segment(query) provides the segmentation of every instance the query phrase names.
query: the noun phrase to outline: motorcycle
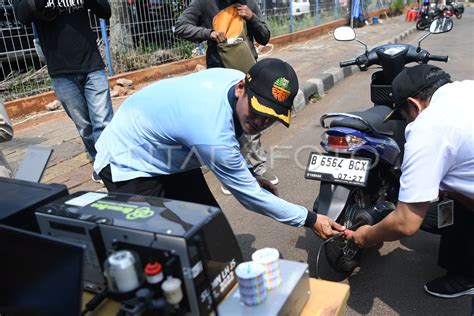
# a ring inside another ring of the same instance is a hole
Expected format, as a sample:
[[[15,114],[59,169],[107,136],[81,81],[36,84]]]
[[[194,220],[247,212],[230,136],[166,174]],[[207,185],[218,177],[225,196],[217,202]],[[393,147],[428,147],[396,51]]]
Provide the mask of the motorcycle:
[[[340,62],[340,68],[355,65],[362,71],[367,71],[371,66],[378,65],[382,68],[371,75],[371,100],[375,105],[366,111],[347,113],[326,113],[320,119],[321,126],[327,130],[321,135],[321,143],[324,153],[311,152],[305,174],[306,179],[317,180],[321,182],[319,194],[314,203],[313,210],[328,217],[353,230],[362,225],[377,223],[395,209],[398,198],[400,171],[403,155],[405,121],[391,120],[384,124],[384,118],[390,113],[394,106],[391,94],[391,82],[410,62],[427,63],[431,61],[447,62],[449,57],[434,55],[420,47],[421,42],[431,34],[445,33],[452,29],[453,23],[451,19],[444,17],[431,22],[430,32],[421,38],[417,47],[407,44],[388,44],[375,47],[368,51],[366,45],[357,38],[353,29],[349,27],[339,27],[334,32],[335,39],[339,41],[357,41],[365,46],[365,52],[353,60]],[[362,250],[350,240],[345,240],[343,236],[338,235],[325,243],[325,253],[329,264],[334,270],[345,273],[351,273],[359,262]]]
[[[454,16],[454,10],[453,6],[449,5],[447,5],[442,8],[442,9],[439,16],[450,17]]]
[[[417,15],[416,24],[416,30],[424,30],[430,27],[431,23],[435,20],[441,17],[450,17],[454,15],[454,11],[452,6],[447,6],[442,9],[438,6],[433,4],[431,5],[426,5],[421,8]]]
[[[449,2],[448,1],[447,6],[451,6],[452,10],[453,10],[453,14],[455,15],[457,19],[461,19],[464,12],[464,6],[462,3],[454,2]]]
[[[416,24],[416,29],[419,30],[423,30],[427,28],[432,22],[435,19],[439,16],[439,11],[437,7],[424,6],[418,13],[417,15]]]

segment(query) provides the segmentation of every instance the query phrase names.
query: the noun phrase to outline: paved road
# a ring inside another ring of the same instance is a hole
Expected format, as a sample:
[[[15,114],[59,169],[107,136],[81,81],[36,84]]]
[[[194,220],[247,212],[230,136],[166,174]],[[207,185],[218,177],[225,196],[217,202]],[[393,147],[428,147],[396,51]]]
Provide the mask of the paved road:
[[[424,283],[444,272],[435,265],[437,254],[438,237],[421,232],[414,237],[397,242],[385,243],[381,249],[371,249],[363,259],[361,267],[348,279],[342,281],[350,284],[351,294],[346,315],[372,314],[376,315],[468,315],[470,308],[470,299],[464,298],[449,300],[436,299],[425,294],[422,287]],[[318,122],[320,115],[329,111],[347,111],[368,108],[370,73],[357,73],[335,87],[318,102],[308,106],[298,113],[289,131],[278,125],[265,135],[264,144],[271,144],[273,154],[276,158],[274,162],[275,173],[279,175],[281,182],[278,187],[281,196],[296,203],[311,207],[318,188],[318,182],[304,179],[303,167],[306,163],[310,147],[319,143],[319,137],[322,131]],[[229,219],[247,259],[254,250],[264,247],[277,247],[285,258],[309,262],[311,274],[315,275],[315,258],[320,242],[309,229],[288,227],[246,210],[238,204],[234,198],[222,195],[219,191],[219,184],[209,175],[213,190],[218,197],[218,201]],[[450,56],[450,62],[441,66],[453,74],[455,80],[474,79],[474,65],[472,61],[474,42],[472,35],[474,18],[471,10],[460,20],[455,20],[453,32],[429,37],[422,43],[422,47],[435,54],[446,54]],[[354,42],[338,43],[339,47],[355,55],[363,51],[361,46]],[[324,258],[321,267],[323,278],[339,281],[342,277],[333,273],[324,264]],[[404,41],[413,44],[421,33],[416,33]],[[359,39],[363,41],[367,28],[357,30]]]

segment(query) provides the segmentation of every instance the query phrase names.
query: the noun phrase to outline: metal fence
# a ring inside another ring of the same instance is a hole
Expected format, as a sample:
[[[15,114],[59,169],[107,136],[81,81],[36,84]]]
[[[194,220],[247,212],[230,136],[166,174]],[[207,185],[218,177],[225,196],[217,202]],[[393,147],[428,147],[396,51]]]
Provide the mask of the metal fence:
[[[189,0],[111,0],[112,14],[110,21],[100,21],[90,13],[90,26],[97,34],[98,44],[110,75],[149,67],[204,54],[205,50],[205,42],[199,45],[174,37],[173,30],[178,16],[183,11]],[[0,93],[6,101],[41,93],[51,89],[50,82],[45,64],[38,59],[34,44],[34,31],[31,25],[24,26],[16,19],[10,0],[0,0],[0,25],[2,36],[0,40],[0,59],[2,64],[0,74]],[[259,3],[262,13],[273,36],[294,32],[325,23],[337,19],[349,16],[351,2],[347,0],[261,0]],[[382,0],[365,0],[363,9],[367,12],[383,6]]]

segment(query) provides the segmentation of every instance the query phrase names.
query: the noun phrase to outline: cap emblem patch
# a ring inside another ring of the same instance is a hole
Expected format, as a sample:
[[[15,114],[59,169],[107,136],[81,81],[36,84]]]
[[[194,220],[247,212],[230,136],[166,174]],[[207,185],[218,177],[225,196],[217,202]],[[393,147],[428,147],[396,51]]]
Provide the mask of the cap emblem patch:
[[[290,83],[288,79],[281,77],[280,76],[273,84],[272,90],[272,94],[275,99],[280,102],[282,102],[286,101],[290,94],[291,86],[290,88]]]

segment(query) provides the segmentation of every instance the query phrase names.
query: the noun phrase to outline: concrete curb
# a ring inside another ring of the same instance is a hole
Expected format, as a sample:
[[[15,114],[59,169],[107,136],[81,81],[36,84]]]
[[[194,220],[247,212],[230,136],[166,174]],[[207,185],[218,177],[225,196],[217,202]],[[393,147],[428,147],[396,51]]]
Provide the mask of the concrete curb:
[[[294,112],[298,112],[304,108],[309,102],[312,97],[323,97],[326,92],[338,83],[351,75],[355,72],[359,70],[357,66],[353,66],[351,67],[339,68],[335,67],[325,71],[306,81],[301,84],[293,105]],[[374,47],[388,43],[389,44],[398,43],[403,40],[409,35],[416,31],[416,27],[413,27],[408,30],[401,33],[390,41],[384,41],[376,44]]]

